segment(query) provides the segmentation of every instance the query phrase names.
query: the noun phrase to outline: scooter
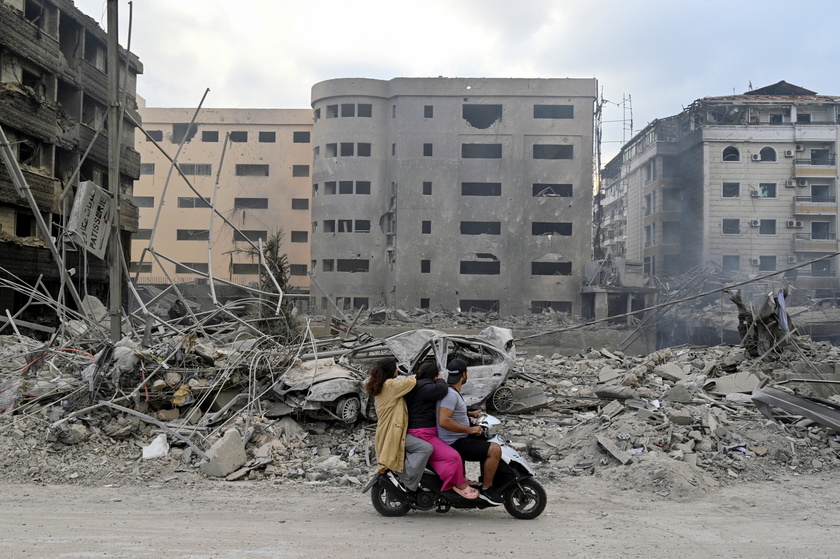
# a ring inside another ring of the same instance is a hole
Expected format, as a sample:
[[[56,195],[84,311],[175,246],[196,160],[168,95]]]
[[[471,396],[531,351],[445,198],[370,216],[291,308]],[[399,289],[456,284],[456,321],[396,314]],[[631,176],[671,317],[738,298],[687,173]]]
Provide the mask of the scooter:
[[[545,509],[547,496],[543,486],[533,477],[535,472],[532,466],[515,450],[506,444],[504,440],[496,433],[495,426],[501,423],[498,419],[483,412],[476,419],[474,424],[482,427],[484,438],[501,446],[502,456],[493,481],[503,498],[503,504],[508,513],[517,519],[536,519]],[[459,495],[453,490],[442,491],[442,481],[432,469],[427,466],[420,481],[418,488],[413,495],[402,493],[383,480],[377,472],[361,491],[371,491],[371,503],[378,513],[387,517],[401,517],[412,510],[435,510],[439,513],[445,513],[454,508],[469,509],[473,508],[482,509],[493,506],[481,498],[467,499]]]

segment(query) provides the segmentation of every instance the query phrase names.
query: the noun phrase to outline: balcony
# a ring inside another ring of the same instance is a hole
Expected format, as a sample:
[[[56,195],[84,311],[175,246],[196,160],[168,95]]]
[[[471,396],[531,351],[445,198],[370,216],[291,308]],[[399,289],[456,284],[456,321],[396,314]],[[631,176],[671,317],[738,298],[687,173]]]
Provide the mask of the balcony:
[[[837,202],[835,196],[796,196],[794,199],[794,206],[793,211],[795,215],[837,215]]]
[[[821,234],[809,233],[794,233],[794,252],[838,252],[838,245],[835,233],[825,233]]]
[[[811,177],[822,178],[829,177],[834,178],[837,174],[836,156],[832,154],[830,155],[812,156],[811,158],[803,159],[794,159],[794,176],[798,178],[804,178]]]

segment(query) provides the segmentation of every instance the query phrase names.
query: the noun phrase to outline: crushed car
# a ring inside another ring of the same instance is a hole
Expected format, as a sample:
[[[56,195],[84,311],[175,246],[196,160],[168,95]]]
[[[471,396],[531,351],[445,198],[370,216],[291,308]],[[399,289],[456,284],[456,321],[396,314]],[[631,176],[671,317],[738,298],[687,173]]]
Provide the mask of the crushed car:
[[[416,329],[366,343],[350,349],[328,354],[303,356],[285,373],[273,387],[274,392],[293,412],[305,413],[314,418],[340,420],[350,425],[362,416],[375,422],[376,414],[373,399],[368,397],[364,390],[364,384],[371,366],[380,359],[391,357],[396,358],[400,372],[407,375],[425,361],[435,361],[442,370],[451,359],[460,358],[466,362],[469,370],[469,382],[464,385],[462,394],[468,406],[478,406],[487,403],[500,412],[507,411],[512,403],[512,392],[503,385],[515,363],[516,353],[512,332],[508,329],[490,326],[477,335],[456,335],[430,329]]]

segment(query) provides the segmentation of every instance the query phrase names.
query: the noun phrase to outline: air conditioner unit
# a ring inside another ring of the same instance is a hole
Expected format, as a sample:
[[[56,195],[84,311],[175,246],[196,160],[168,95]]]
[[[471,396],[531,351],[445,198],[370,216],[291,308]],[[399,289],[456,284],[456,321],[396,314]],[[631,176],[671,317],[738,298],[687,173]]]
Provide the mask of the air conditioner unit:
[[[792,180],[787,180],[785,184],[786,187],[794,187],[797,185],[797,181],[794,179],[790,179]]]
[[[790,228],[801,228],[803,227],[803,223],[801,221],[793,220],[788,220],[787,223],[787,227]]]
[[[750,192],[750,196],[753,197],[760,197],[760,196],[759,192],[755,190],[751,190]]]
[[[794,151],[789,149],[784,151],[784,156],[787,157],[793,157],[795,152]]]
[[[751,158],[753,161],[760,161],[761,159],[761,158],[760,154],[753,154],[752,153]]]
[[[798,260],[796,256],[790,256],[786,259],[789,264],[793,264],[797,263]]]
[[[757,258],[753,258],[749,260],[752,265],[758,265],[760,264],[760,260]]]
[[[808,183],[807,179],[799,179],[798,182],[798,186],[800,187],[804,187],[808,185]]]
[[[758,219],[754,219],[750,221],[750,226],[755,227],[761,226],[760,225],[760,220]]]
[[[796,144],[795,147],[795,151],[799,152],[804,151],[804,149],[803,145],[799,144]]]

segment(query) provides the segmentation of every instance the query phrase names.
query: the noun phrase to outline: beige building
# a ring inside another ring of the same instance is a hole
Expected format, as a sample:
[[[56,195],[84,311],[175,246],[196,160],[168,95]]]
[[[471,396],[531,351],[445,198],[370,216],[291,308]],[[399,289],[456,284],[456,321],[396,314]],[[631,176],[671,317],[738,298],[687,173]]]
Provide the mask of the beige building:
[[[309,291],[310,213],[312,112],[306,109],[201,109],[193,127],[189,125],[195,110],[184,108],[153,108],[144,106],[141,99],[140,111],[144,127],[151,140],[138,130],[136,144],[142,160],[139,180],[135,185],[135,203],[140,209],[140,226],[132,242],[133,270],[140,272],[140,283],[161,283],[189,281],[204,277],[212,271],[212,277],[243,285],[258,281],[258,261],[241,252],[249,247],[246,239],[256,243],[281,228],[284,236],[281,250],[288,255],[291,285],[295,291],[305,293]],[[174,157],[183,139],[184,143],[177,159],[181,170],[190,183],[174,171],[166,154]],[[159,258],[143,252],[151,245]],[[211,202],[219,213],[213,215]]]
[[[312,224],[312,269],[323,292],[314,291],[320,305],[326,305],[326,295],[337,298],[344,308],[377,307],[482,310],[514,315],[551,309],[579,314],[583,267],[590,259],[594,104],[597,93],[596,79],[401,78],[390,80],[338,79],[316,83],[312,90],[314,158]]]
[[[823,95],[783,82],[741,94],[699,99],[678,115],[653,122],[627,143],[602,172],[600,243],[606,254],[643,263],[646,276],[678,275],[707,262],[744,274],[761,275],[807,264],[786,274],[797,279],[797,285],[821,296],[833,296],[838,287],[836,258],[819,259],[837,252],[837,150],[840,104],[836,97]]]

